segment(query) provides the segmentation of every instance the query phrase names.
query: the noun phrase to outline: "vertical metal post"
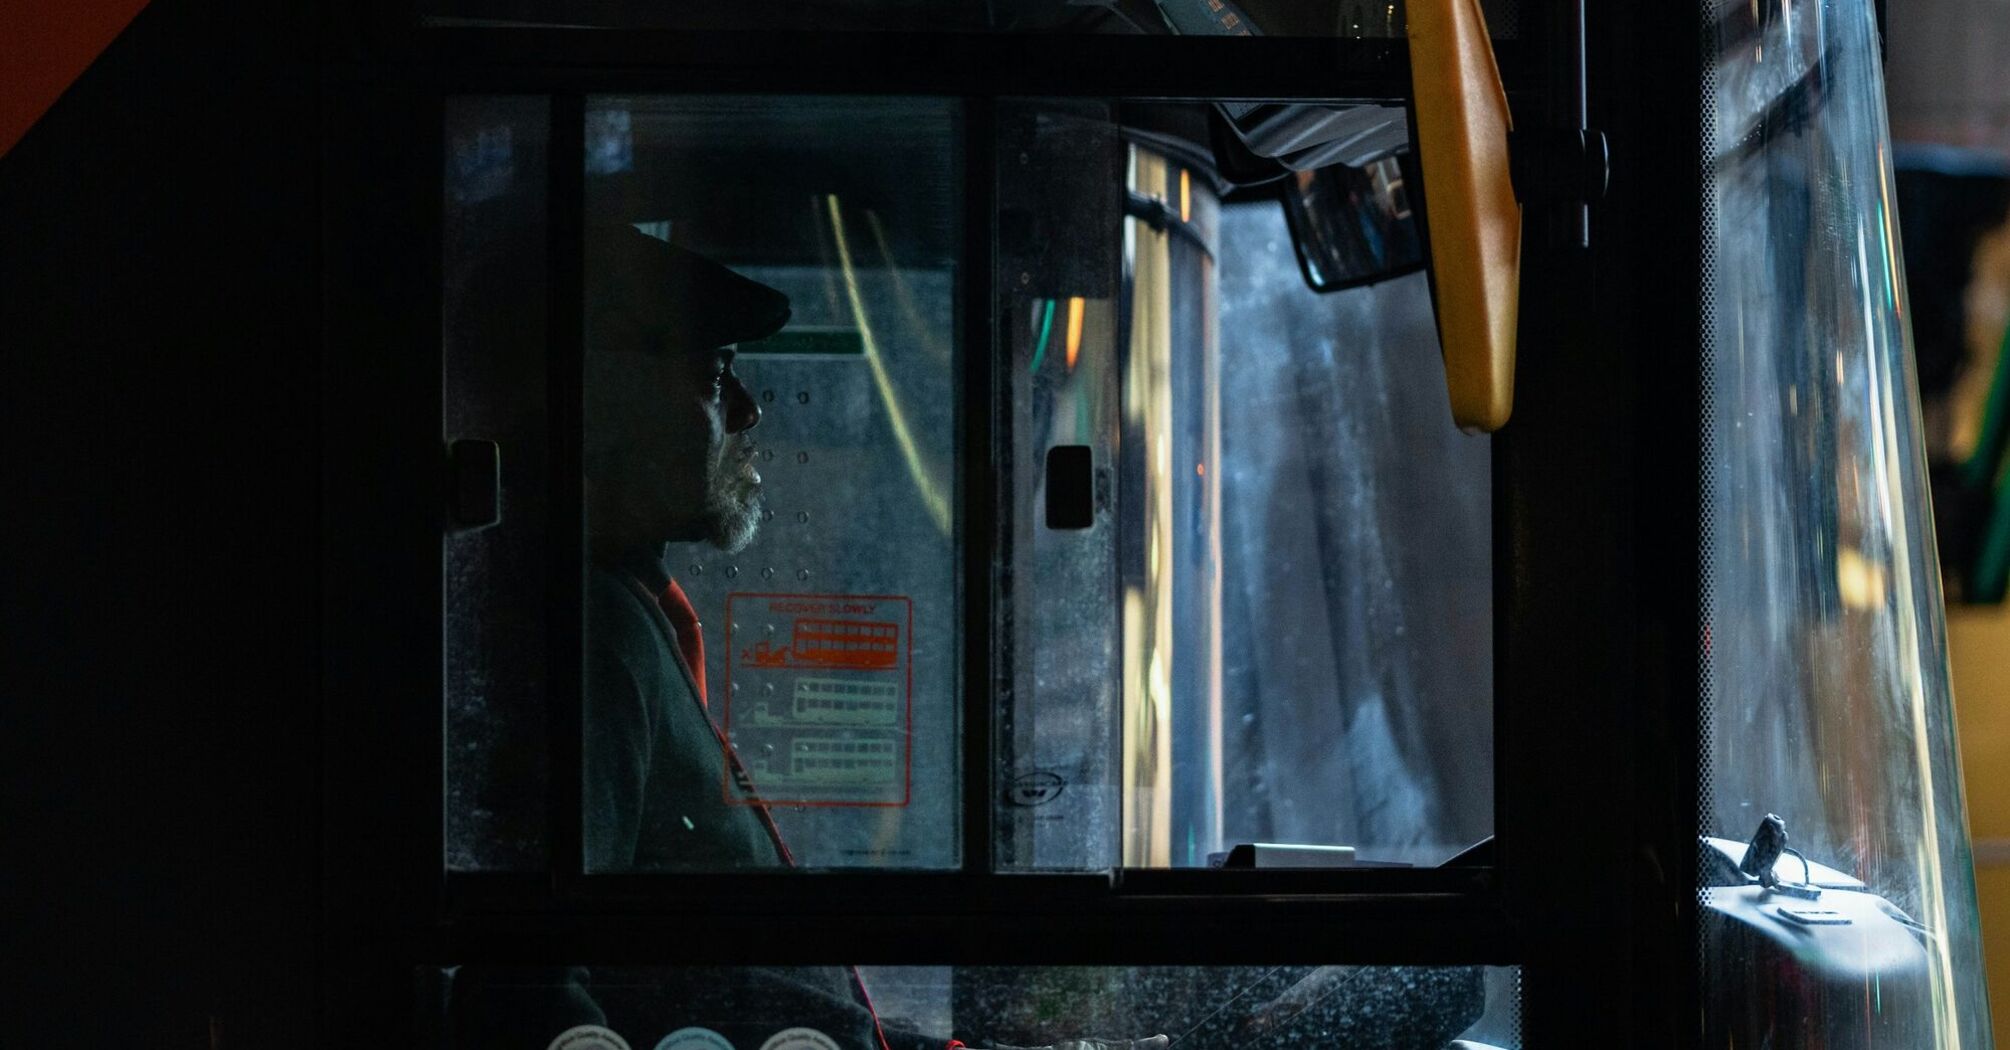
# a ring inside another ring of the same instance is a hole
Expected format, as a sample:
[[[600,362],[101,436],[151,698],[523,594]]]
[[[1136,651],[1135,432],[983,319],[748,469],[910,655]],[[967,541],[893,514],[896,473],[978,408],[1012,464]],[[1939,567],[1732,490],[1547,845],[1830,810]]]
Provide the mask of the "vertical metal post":
[[[1586,61],[1585,10],[1583,0],[1569,0],[1563,6],[1563,25],[1559,27],[1559,36],[1565,49],[1563,60],[1565,74],[1559,82],[1570,129],[1578,131],[1589,126]],[[1589,203],[1578,202],[1569,206],[1565,221],[1570,224],[1572,236],[1570,243],[1579,248],[1589,248],[1590,242]]]
[[[994,804],[999,792],[993,746],[999,662],[996,658],[1006,625],[994,613],[998,596],[1010,588],[1003,571],[1010,563],[1009,519],[999,508],[1011,506],[1006,458],[1010,448],[1010,408],[997,399],[1001,336],[995,268],[994,224],[996,183],[994,102],[971,98],[963,108],[962,153],[965,212],[959,323],[962,337],[962,387],[958,405],[958,429],[962,452],[958,457],[958,504],[961,509],[963,686],[962,869],[974,882],[990,875],[995,867]]]

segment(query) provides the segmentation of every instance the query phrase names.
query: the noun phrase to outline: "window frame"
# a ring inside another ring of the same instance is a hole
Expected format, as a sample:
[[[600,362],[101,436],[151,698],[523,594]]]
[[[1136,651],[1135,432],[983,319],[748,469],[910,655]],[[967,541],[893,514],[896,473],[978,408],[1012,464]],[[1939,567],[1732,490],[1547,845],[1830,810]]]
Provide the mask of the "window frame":
[[[990,506],[1005,471],[986,455],[1002,423],[991,410],[963,412],[957,496],[964,536],[964,870],[945,873],[514,875],[445,872],[439,514],[383,515],[386,499],[437,507],[440,465],[412,451],[438,439],[443,100],[458,93],[541,94],[551,98],[552,369],[555,431],[577,441],[583,117],[587,96],[602,93],[951,95],[965,99],[964,405],[997,407],[994,347],[1001,341],[992,262],[992,106],[1009,97],[1372,99],[1404,94],[1410,76],[1404,42],[1297,39],[1099,38],[861,34],[839,53],[818,35],[424,28],[388,0],[372,34],[326,64],[324,192],[330,206],[324,420],[326,528],[347,534],[323,556],[323,577],[355,584],[324,602],[325,913],[329,918],[329,1011],[365,988],[409,1009],[412,967],[477,961],[982,963],[1477,963],[1583,975],[1586,945],[1639,945],[1661,886],[1673,884],[1677,925],[1695,849],[1680,803],[1695,792],[1694,709],[1678,681],[1647,697],[1646,714],[1586,720],[1611,702],[1598,689],[1694,664],[1693,653],[1658,652],[1637,672],[1617,656],[1640,632],[1667,641],[1696,597],[1694,565],[1640,566],[1616,579],[1602,569],[1627,557],[1620,531],[1647,509],[1677,514],[1646,533],[1679,545],[1694,532],[1694,493],[1655,493],[1627,472],[1641,462],[1694,469],[1694,447],[1667,454],[1582,441],[1587,415],[1626,434],[1679,417],[1682,395],[1643,418],[1625,417],[1654,379],[1694,375],[1694,361],[1622,362],[1593,348],[1626,326],[1610,305],[1584,309],[1592,266],[1567,243],[1573,209],[1530,201],[1524,247],[1522,404],[1494,447],[1495,843],[1490,864],[1471,868],[1305,872],[1116,871],[1107,875],[991,873],[990,750],[993,551],[1006,539]],[[1537,124],[1583,113],[1582,8],[1556,1],[1498,54],[1512,101]],[[1693,278],[1691,208],[1628,213],[1631,235],[1658,232],[1678,249],[1644,272]],[[1570,762],[1618,729],[1615,758],[1589,765],[1614,774],[1628,755],[1659,758],[1610,800],[1585,795]],[[1561,884],[1587,827],[1611,827],[1632,811],[1642,826],[1580,856],[1614,865],[1610,879]],[[561,848],[577,841],[577,762],[554,761],[553,780],[575,804],[552,809]],[[1661,87],[1612,112],[1608,127],[1651,126],[1651,104],[1684,95]],[[577,693],[554,706],[556,739],[579,739]],[[1589,649],[1595,665],[1558,673],[1553,660]],[[577,681],[562,644],[554,653],[554,681]],[[1560,1017],[1565,1007],[1551,991],[1528,1017]],[[1612,20],[1677,26],[1681,18],[1640,14]],[[1612,929],[1552,918],[1566,906]],[[1655,172],[1655,185],[1683,187],[1688,173]],[[1653,845],[1652,875],[1636,870],[1640,844]],[[1590,79],[1624,83],[1637,74],[1601,69]],[[1545,25],[1573,25],[1577,35],[1558,44]],[[558,543],[563,559],[583,549],[575,535]],[[358,710],[379,715],[368,731],[352,721]],[[1663,966],[1679,999],[1682,970]]]
[[[995,263],[995,108],[1001,98],[961,98],[962,157],[958,158],[966,221],[957,325],[964,349],[957,420],[956,504],[964,535],[958,577],[962,617],[962,789],[960,871],[660,873],[585,873],[576,859],[582,856],[580,751],[560,743],[552,748],[546,813],[549,835],[550,905],[576,906],[589,912],[615,902],[646,913],[699,915],[728,910],[816,914],[820,897],[833,893],[883,909],[902,902],[943,901],[974,889],[988,905],[962,912],[1022,914],[1059,899],[1094,908],[1082,887],[1098,886],[1109,899],[1294,898],[1371,901],[1391,895],[1463,910],[1494,893],[1488,864],[1459,868],[1213,871],[1122,868],[1103,873],[993,872],[995,846],[993,801],[1002,785],[991,780],[996,689],[1003,685],[996,658],[1004,641],[995,630],[999,569],[1009,557],[1010,532],[995,508],[1011,505],[1010,474],[992,434],[1011,425],[993,350],[1006,342]],[[598,91],[571,91],[551,95],[546,207],[551,304],[547,351],[553,507],[582,506],[583,360],[584,113]],[[583,615],[553,615],[550,635],[549,740],[582,740]],[[556,513],[550,524],[551,610],[583,610],[586,539],[578,516]],[[533,903],[516,875],[451,870],[444,875],[449,908],[474,914],[504,914]],[[989,888],[992,879],[1027,887]]]

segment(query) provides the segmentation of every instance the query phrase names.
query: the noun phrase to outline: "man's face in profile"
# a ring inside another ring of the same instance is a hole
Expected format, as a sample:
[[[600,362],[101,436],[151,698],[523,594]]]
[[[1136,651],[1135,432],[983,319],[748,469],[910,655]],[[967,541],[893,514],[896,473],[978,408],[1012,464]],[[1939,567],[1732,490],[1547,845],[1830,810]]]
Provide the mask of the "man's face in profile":
[[[702,256],[621,226],[596,228],[587,240],[587,290],[585,461],[593,541],[603,549],[704,541],[733,552],[749,544],[759,524],[761,487],[749,431],[760,422],[760,409],[733,371],[734,344],[767,336],[783,327],[790,314],[787,296]]]
[[[758,405],[734,372],[732,347],[692,351],[654,350],[649,333],[616,326],[600,331],[588,350],[587,400],[587,471],[596,509],[593,532],[636,543],[707,541],[729,552],[744,548],[757,531],[761,510],[761,480],[755,466],[755,444],[748,433],[761,419]]]

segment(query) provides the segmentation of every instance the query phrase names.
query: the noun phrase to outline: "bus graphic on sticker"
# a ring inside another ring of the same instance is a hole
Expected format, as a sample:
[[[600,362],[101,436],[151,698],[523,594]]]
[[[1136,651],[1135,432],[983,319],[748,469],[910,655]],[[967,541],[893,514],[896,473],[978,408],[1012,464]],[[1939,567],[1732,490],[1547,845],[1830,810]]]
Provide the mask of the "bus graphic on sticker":
[[[881,670],[894,668],[898,661],[899,630],[897,625],[862,621],[801,618],[795,621],[793,642],[794,658],[799,665],[837,667],[867,670]]]
[[[884,596],[737,593],[726,596],[727,648],[735,657],[727,663],[724,713],[727,733],[748,775],[744,783],[726,777],[721,784],[727,803],[847,806],[906,806],[911,768],[912,604],[906,597]]]
[[[897,720],[900,709],[900,689],[895,683],[881,681],[854,681],[803,677],[796,681],[791,714],[799,722],[892,726]]]
[[[751,758],[749,776],[755,791],[765,790],[764,798],[771,797],[778,789],[799,796],[823,791],[847,789],[879,789],[901,785],[902,746],[890,735],[853,737],[797,736],[787,747],[787,764],[783,767],[765,753]]]
[[[897,624],[864,621],[799,618],[793,623],[792,640],[789,646],[779,647],[765,639],[742,650],[741,657],[745,666],[761,668],[820,668],[862,670],[892,670],[899,665],[900,628]]]
[[[902,704],[901,688],[895,683],[880,679],[843,679],[806,676],[796,679],[791,697],[785,709],[769,697],[754,701],[752,720],[756,726],[792,727],[797,726],[894,727],[900,719]]]
[[[877,784],[891,782],[898,773],[896,744],[891,738],[846,739],[842,738],[806,738],[798,737],[791,755],[790,778],[822,782]]]

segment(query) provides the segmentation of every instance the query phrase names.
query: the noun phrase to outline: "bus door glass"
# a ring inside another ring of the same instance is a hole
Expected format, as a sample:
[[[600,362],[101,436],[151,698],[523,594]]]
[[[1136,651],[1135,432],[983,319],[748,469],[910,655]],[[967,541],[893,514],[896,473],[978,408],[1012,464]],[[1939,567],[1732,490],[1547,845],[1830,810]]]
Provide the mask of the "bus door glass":
[[[1711,52],[1704,101],[1705,499],[1702,800],[1704,1045],[1985,1046],[1990,1040],[1975,893],[1948,683],[1941,591],[1932,535],[1874,15],[1867,0],[1809,4],[1704,4]]]

